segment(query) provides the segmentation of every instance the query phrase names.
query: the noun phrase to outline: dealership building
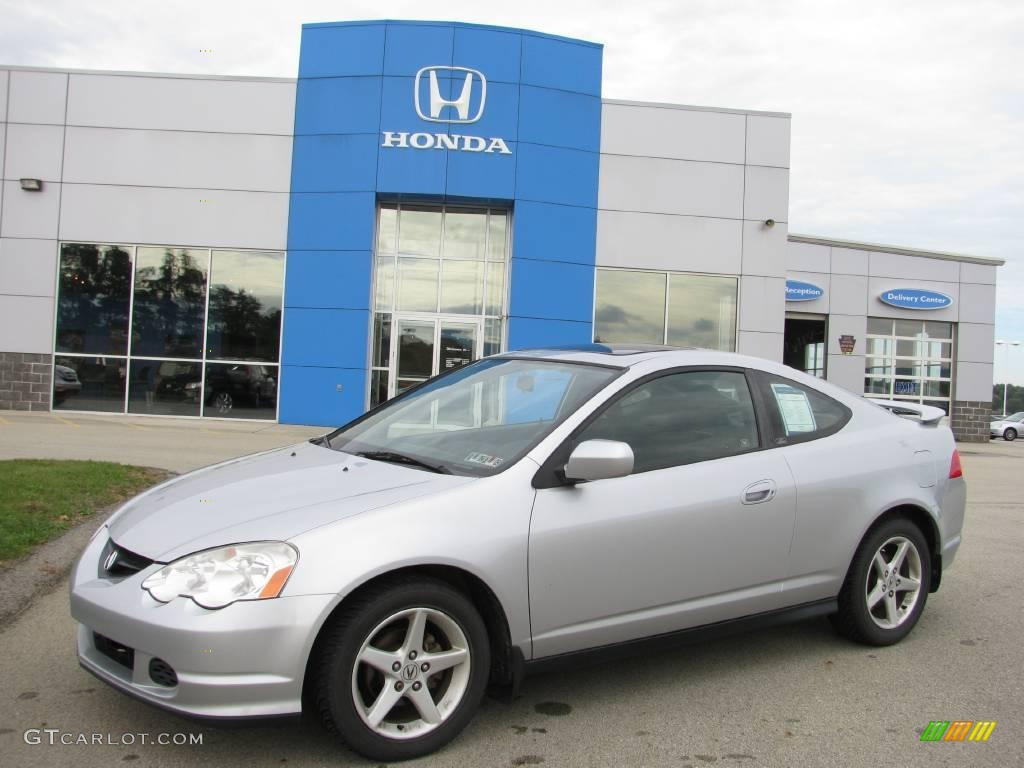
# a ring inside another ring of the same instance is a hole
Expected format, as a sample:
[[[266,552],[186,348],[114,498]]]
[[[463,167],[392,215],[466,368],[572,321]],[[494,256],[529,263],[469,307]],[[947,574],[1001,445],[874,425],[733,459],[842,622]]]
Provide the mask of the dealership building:
[[[334,426],[436,373],[503,350],[597,342],[650,343],[732,350],[783,362],[858,393],[940,406],[962,439],[987,439],[992,383],[996,270],[1001,260],[800,235],[789,233],[790,114],[602,99],[602,45],[532,31],[447,22],[382,21],[304,25],[297,79],[206,76],[0,67],[0,408],[271,420]]]

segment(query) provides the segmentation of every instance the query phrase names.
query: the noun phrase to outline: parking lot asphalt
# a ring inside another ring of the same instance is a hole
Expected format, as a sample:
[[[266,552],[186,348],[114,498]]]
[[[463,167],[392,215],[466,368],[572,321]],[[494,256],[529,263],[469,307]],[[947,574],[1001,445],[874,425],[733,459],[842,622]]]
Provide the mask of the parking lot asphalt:
[[[960,446],[970,494],[964,543],[939,592],[931,596],[919,625],[903,643],[889,648],[860,647],[837,637],[823,619],[617,662],[528,679],[511,705],[489,700],[461,737],[440,753],[408,764],[414,766],[901,766],[1012,766],[1024,764],[1024,592],[1021,587],[1024,509],[1015,481],[1024,464],[1024,441]],[[266,766],[370,766],[314,726],[297,723],[224,728],[204,726],[152,709],[108,688],[78,667],[73,648],[74,624],[68,614],[66,586],[42,598],[0,634],[0,764],[15,766]],[[25,729],[48,729],[70,734],[102,734],[105,740],[128,740],[126,734],[201,734],[202,745],[183,746],[143,744],[81,745],[41,744],[25,744]],[[996,720],[997,725],[986,743],[921,743],[920,732],[931,720]]]

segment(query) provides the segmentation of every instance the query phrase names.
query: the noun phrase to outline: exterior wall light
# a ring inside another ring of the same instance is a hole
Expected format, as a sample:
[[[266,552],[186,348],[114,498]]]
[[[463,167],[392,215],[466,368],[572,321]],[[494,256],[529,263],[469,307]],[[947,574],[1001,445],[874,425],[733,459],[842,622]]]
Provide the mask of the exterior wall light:
[[[26,178],[22,178],[19,180],[21,189],[25,191],[37,192],[42,190],[42,182],[40,179]]]
[[[769,228],[773,227],[776,223],[774,219],[768,218],[770,219],[766,219],[763,223],[765,227]]]

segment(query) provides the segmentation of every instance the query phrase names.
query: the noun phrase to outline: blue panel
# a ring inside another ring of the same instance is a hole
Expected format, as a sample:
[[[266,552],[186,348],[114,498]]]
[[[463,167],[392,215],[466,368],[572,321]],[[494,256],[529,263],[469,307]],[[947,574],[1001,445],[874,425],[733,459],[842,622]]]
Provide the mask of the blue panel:
[[[421,120],[416,113],[416,94],[414,89],[415,79],[411,77],[385,77],[383,81],[382,98],[379,123],[380,131],[407,132],[448,133],[448,123],[434,123]],[[423,109],[428,110],[429,106],[424,105]],[[420,90],[428,90],[425,86]]]
[[[293,145],[291,192],[304,192],[374,191],[376,187],[378,134],[365,134],[296,136]]]
[[[387,29],[386,46],[384,61],[384,74],[412,76],[422,67],[439,65],[450,66],[452,62],[453,39],[454,31],[451,26],[429,25],[422,26],[409,24],[389,24]]]
[[[565,91],[523,85],[520,91],[519,140],[527,142],[582,149],[598,152],[600,147],[601,100],[597,97]]]
[[[453,134],[466,134],[488,137],[499,137],[508,142],[516,140],[519,134],[520,104],[519,86],[498,82],[488,82],[484,111],[480,120],[471,124],[463,125],[452,123],[448,131]]]
[[[381,77],[351,77],[342,78],[300,79],[297,84],[295,134],[332,133],[375,133],[380,129]]]
[[[592,326],[590,322],[579,322],[516,317],[509,317],[508,349],[512,350],[562,345],[592,343]]]
[[[381,73],[384,56],[384,45],[385,29],[384,24],[324,27],[305,27],[302,32],[299,69],[299,78],[331,76],[371,75]]]
[[[513,255],[518,258],[541,259],[572,262],[591,265],[595,264],[597,209],[527,201],[521,201],[516,204],[513,220]]]
[[[375,198],[374,193],[294,193],[290,194],[288,250],[371,250],[374,236]]]
[[[287,259],[287,270],[285,296],[285,307],[370,309],[372,255],[370,251],[289,251]]]
[[[520,71],[521,34],[482,29],[458,27],[455,30],[453,65],[481,70],[490,83],[495,82],[518,83]]]
[[[382,147],[379,154],[377,188],[381,194],[413,194],[431,196],[439,199],[444,196],[446,184],[446,165],[447,151],[443,149],[421,149],[394,147]]]
[[[598,171],[599,157],[597,153],[570,149],[556,148],[533,144],[519,143],[517,154],[516,198],[597,208]]]
[[[357,368],[364,368],[367,364],[369,311],[362,310],[291,308],[287,308],[283,325],[284,349],[282,362],[287,365]]]
[[[365,370],[318,367],[286,366],[281,368],[281,388],[278,420],[282,423],[330,427],[341,426],[362,414],[364,409],[367,375]],[[342,391],[338,391],[339,384]]]
[[[582,43],[575,43],[527,34],[523,34],[521,83],[578,92],[600,97],[601,89],[602,50],[600,46]]]
[[[447,183],[446,190],[448,198],[480,198],[488,200],[510,200],[514,197],[516,165],[515,154],[518,148],[513,142],[508,145],[513,154],[464,152],[465,151],[447,152]]]
[[[591,322],[593,313],[594,266],[513,258],[511,270],[511,300],[509,314],[514,316]]]

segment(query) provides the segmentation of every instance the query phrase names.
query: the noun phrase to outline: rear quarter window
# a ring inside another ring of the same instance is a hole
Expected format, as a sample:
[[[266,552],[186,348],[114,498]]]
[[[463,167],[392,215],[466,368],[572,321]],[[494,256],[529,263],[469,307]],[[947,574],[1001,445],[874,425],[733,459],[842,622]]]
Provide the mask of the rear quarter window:
[[[827,437],[840,431],[850,420],[852,413],[845,405],[813,388],[776,375],[759,373],[758,378],[761,399],[767,414],[772,433],[771,442],[774,446],[788,445]]]

